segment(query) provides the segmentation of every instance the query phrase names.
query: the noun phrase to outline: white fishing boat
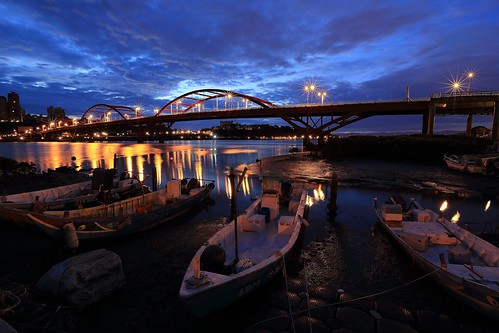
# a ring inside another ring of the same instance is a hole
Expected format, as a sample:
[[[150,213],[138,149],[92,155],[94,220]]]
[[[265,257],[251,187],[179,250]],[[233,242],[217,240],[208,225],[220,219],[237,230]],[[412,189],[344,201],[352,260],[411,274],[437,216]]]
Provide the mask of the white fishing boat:
[[[460,155],[451,154],[445,155],[443,159],[449,169],[473,174],[489,175],[493,175],[497,173],[499,169],[499,154],[494,154]]]
[[[65,211],[46,211],[41,213],[27,212],[26,216],[30,219],[31,224],[55,239],[62,240],[66,237],[64,228],[69,225],[73,225],[71,238],[87,241],[120,237],[134,233],[146,231],[170,221],[197,208],[204,200],[208,199],[215,185],[213,181],[203,185],[193,177],[189,183],[185,180],[186,186],[182,186],[183,181],[177,180],[168,181],[166,187],[154,191],[101,206]]]
[[[412,199],[410,205],[405,209],[404,201],[392,197],[390,202],[381,204],[374,198],[374,210],[379,224],[401,247],[406,253],[412,257],[422,270],[428,273],[453,297],[474,309],[495,319],[499,319],[499,252],[498,248],[452,222],[444,218],[442,213],[438,214],[431,210],[422,208],[418,202]],[[441,211],[446,208],[442,206]]]
[[[301,225],[306,225],[307,188],[306,183],[294,184],[290,190],[291,195],[285,200],[279,199],[286,197],[282,190],[283,186],[279,187],[280,182],[276,182],[271,186],[267,185],[264,189],[263,194],[239,215],[222,229],[210,238],[195,254],[186,271],[179,293],[180,300],[194,313],[199,317],[203,317],[224,307],[250,294],[277,276],[290,257],[298,242],[300,233],[303,229]]]

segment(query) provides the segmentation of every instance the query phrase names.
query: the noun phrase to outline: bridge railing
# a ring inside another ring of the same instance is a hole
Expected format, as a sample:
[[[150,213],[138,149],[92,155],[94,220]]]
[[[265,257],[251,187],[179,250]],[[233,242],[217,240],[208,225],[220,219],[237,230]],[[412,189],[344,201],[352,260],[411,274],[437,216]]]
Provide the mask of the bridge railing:
[[[474,96],[499,96],[499,91],[475,91],[471,92],[457,92],[443,93],[439,93],[431,94],[431,98],[441,98],[452,97],[456,97],[467,96],[465,97]]]

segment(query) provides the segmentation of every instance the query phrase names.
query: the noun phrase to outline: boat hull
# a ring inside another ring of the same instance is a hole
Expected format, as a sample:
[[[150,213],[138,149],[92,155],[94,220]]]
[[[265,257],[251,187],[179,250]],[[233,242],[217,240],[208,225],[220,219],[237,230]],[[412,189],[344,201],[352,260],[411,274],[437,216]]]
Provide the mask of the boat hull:
[[[88,241],[121,237],[127,235],[139,232],[143,232],[168,222],[190,211],[209,197],[214,187],[213,183],[201,188],[187,198],[160,205],[147,205],[137,206],[133,203],[141,198],[133,198],[112,204],[112,209],[103,209],[84,210],[77,212],[67,212],[65,216],[52,215],[35,213],[28,213],[31,223],[36,226],[39,230],[53,238],[59,240],[63,238],[63,233],[62,226],[66,223],[73,223],[75,227],[77,237],[79,240]],[[121,205],[129,205],[134,209],[132,213],[123,212]],[[101,210],[107,213],[114,212],[117,214],[100,214],[92,215],[92,212],[100,212]],[[152,198],[157,193],[153,192],[146,195]]]

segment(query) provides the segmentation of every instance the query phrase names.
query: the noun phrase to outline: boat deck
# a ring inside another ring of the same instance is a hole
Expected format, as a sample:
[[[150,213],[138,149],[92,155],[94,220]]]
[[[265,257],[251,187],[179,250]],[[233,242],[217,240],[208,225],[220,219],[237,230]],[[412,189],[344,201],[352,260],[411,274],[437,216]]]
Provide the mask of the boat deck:
[[[289,235],[278,234],[278,226],[277,221],[281,215],[278,215],[276,219],[272,220],[268,223],[264,223],[261,231],[243,231],[238,233],[239,255],[239,259],[250,259],[255,263],[259,263],[282,249],[290,239]],[[227,258],[230,263],[235,257],[234,253],[227,253]]]
[[[402,230],[411,232],[416,234],[420,233],[429,239],[428,245],[424,251],[419,251],[423,256],[437,267],[441,267],[441,256],[443,255],[448,272],[467,280],[473,281],[485,285],[489,288],[499,291],[499,272],[496,266],[487,266],[484,262],[483,258],[477,253],[478,245],[472,246],[470,250],[469,244],[460,240],[453,236],[449,235],[449,232],[440,224],[436,222],[424,222],[404,221],[401,227],[390,227],[399,239],[402,235]],[[460,263],[453,263],[451,252],[468,254],[467,258],[468,264]]]

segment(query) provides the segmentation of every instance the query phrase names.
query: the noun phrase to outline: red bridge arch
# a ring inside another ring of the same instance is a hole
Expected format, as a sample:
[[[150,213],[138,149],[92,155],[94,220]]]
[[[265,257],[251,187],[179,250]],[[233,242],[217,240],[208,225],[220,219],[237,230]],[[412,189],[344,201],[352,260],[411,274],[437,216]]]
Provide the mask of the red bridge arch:
[[[156,116],[168,111],[179,113],[191,112],[195,112],[196,109],[205,111],[208,104],[208,109],[219,110],[219,98],[223,98],[223,108],[227,108],[227,102],[228,100],[232,109],[232,103],[244,103],[247,108],[249,102],[263,108],[274,108],[278,106],[268,101],[248,95],[226,90],[218,89],[201,89],[186,93],[177,97],[165,105],[157,112]]]

